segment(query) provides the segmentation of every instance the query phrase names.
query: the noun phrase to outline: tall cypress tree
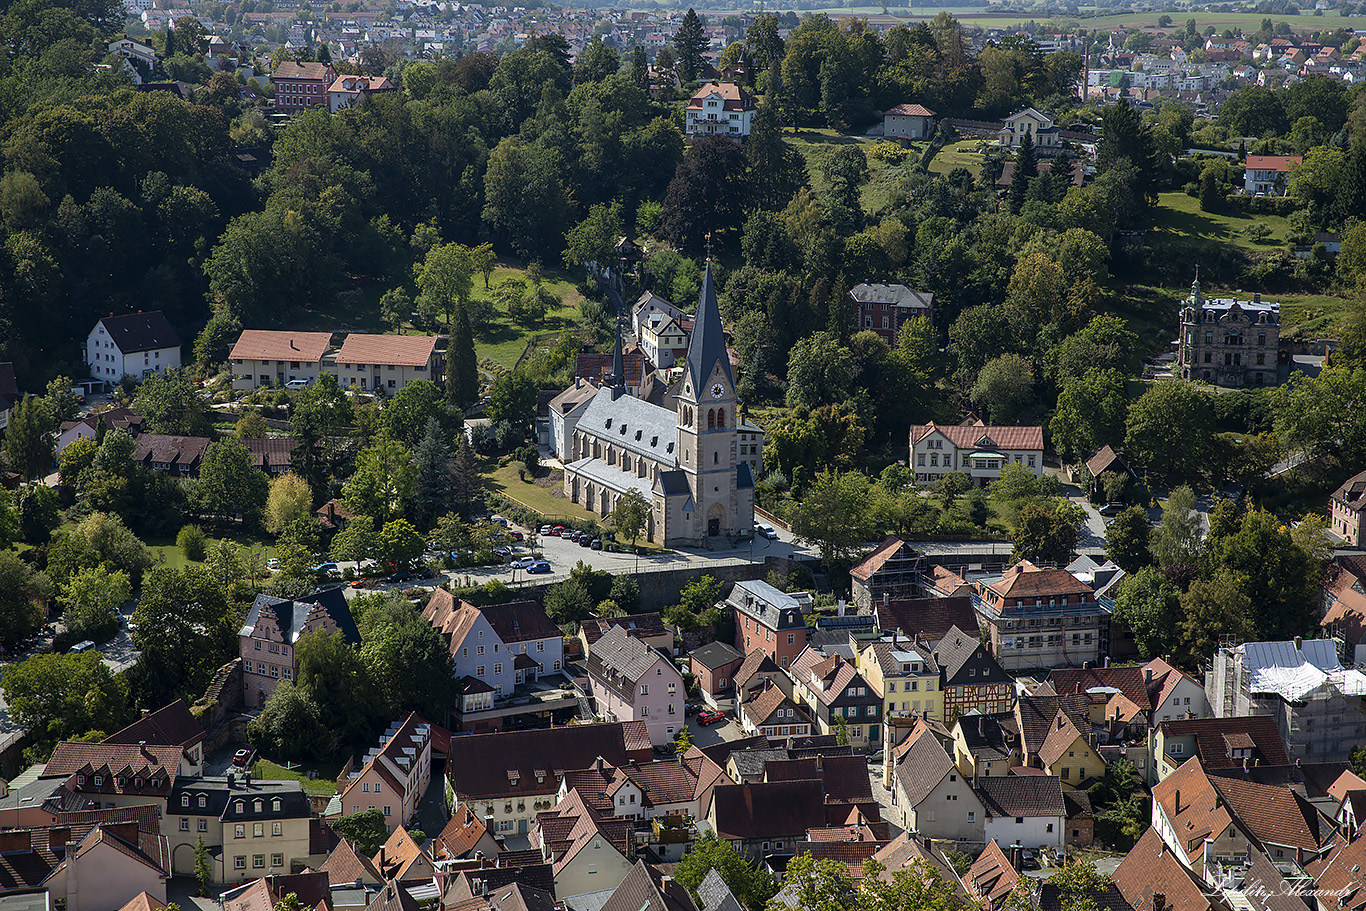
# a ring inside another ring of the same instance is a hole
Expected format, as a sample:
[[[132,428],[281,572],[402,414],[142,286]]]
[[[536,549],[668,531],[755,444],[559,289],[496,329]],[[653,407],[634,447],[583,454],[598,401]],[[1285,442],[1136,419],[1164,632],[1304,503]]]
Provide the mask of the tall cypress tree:
[[[698,79],[703,63],[703,53],[707,46],[707,41],[702,21],[693,8],[689,8],[677,33],[673,39],[678,59],[677,70],[681,81],[686,84]]]
[[[1025,133],[1021,139],[1016,154],[1008,198],[1011,214],[1018,214],[1021,210],[1033,178],[1037,176],[1038,170],[1033,141],[1030,133]]]
[[[447,352],[447,365],[446,394],[448,403],[465,408],[476,400],[479,388],[479,377],[472,330],[466,306],[462,303],[456,306]]]
[[[637,85],[648,95],[650,88],[650,83],[648,69],[648,62],[644,46],[637,44],[633,51],[632,64],[632,76]]]
[[[1353,148],[1346,161],[1341,182],[1341,190],[1337,200],[1337,217],[1345,223],[1349,218],[1359,218],[1366,214],[1366,141],[1359,141]]]

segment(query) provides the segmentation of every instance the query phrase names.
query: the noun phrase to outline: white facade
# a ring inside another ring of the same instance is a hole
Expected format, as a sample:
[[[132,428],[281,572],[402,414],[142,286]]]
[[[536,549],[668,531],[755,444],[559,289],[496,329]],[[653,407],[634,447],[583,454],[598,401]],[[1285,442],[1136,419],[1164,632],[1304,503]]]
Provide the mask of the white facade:
[[[984,837],[986,841],[996,840],[1002,847],[1020,846],[1024,848],[1061,847],[1063,843],[1065,818],[1061,816],[1055,817],[1004,817],[988,818],[985,824],[985,832]]]
[[[756,107],[751,97],[738,86],[732,83],[708,83],[690,100],[685,117],[685,131],[688,136],[720,135],[735,138],[747,137],[750,133],[752,121]]]
[[[143,379],[155,373],[163,373],[169,369],[178,369],[181,365],[180,345],[139,351],[123,352],[105,329],[103,322],[99,322],[90,332],[85,347],[85,358],[93,378],[110,383],[118,383],[125,375]]]
[[[558,637],[514,643],[511,647],[504,643],[486,617],[480,612],[453,657],[454,677],[458,679],[467,676],[474,677],[493,687],[496,698],[511,695],[519,681],[513,662],[518,654],[528,654],[542,665],[544,674],[558,673],[563,667],[563,639]]]

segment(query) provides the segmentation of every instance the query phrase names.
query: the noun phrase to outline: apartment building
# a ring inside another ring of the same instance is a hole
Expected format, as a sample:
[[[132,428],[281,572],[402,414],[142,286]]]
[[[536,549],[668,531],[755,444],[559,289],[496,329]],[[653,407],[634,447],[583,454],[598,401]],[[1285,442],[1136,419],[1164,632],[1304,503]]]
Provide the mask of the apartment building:
[[[379,745],[369,751],[358,768],[349,760],[338,779],[338,805],[343,814],[352,814],[371,809],[381,809],[389,832],[415,819],[419,804],[430,782],[432,761],[432,726],[411,711],[402,719],[392,723],[381,738]]]

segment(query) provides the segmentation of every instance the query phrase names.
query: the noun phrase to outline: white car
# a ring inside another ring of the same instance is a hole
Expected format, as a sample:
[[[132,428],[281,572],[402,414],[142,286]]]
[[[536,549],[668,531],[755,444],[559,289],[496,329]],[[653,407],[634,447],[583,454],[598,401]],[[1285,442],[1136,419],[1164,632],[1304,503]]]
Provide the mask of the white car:
[[[536,562],[536,558],[529,556],[523,556],[512,561],[511,566],[514,569],[520,569],[524,570],[529,568],[532,564]]]
[[[765,524],[755,524],[755,533],[769,540],[777,540],[778,536],[777,532],[772,526]]]
[[[272,572],[278,570],[279,566],[279,561],[275,558],[271,558],[266,561],[266,568]]]

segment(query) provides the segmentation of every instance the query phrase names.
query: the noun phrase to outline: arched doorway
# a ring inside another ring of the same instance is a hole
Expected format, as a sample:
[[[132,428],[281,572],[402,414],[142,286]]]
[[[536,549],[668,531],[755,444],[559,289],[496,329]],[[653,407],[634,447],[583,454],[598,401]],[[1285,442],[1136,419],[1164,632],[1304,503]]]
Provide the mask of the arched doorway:
[[[709,508],[707,516],[707,535],[710,537],[715,537],[720,535],[725,513],[724,507],[719,503],[715,503]]]

